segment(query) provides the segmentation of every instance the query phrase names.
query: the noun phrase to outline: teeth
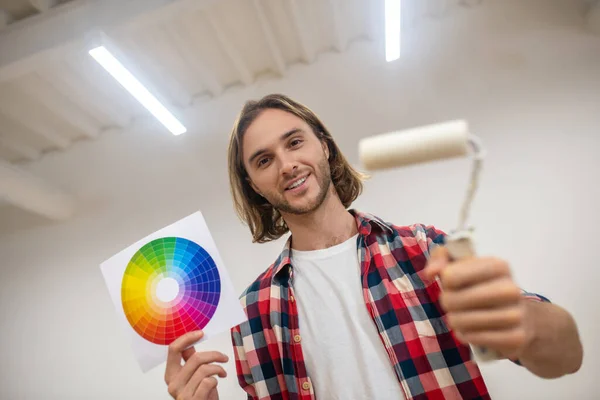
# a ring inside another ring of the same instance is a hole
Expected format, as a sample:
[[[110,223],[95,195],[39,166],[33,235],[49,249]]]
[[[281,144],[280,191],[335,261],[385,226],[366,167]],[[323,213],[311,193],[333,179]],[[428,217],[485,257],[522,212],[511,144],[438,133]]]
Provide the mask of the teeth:
[[[293,184],[288,187],[288,189],[293,189],[301,185],[306,179],[306,177],[297,181]]]

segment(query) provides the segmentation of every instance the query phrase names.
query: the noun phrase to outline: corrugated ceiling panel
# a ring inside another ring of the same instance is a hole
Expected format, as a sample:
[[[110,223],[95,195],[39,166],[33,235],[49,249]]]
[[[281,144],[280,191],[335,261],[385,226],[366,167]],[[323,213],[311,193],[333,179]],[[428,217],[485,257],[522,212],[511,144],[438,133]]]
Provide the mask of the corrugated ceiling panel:
[[[166,106],[175,112],[190,105],[195,97],[218,95],[228,86],[246,83],[265,71],[278,71],[255,6],[261,6],[285,65],[304,61],[306,55],[311,62],[317,53],[332,50],[339,45],[338,38],[342,38],[341,49],[345,48],[348,40],[365,35],[368,16],[366,9],[376,3],[365,0],[257,0],[223,0],[214,2],[207,8],[198,7],[190,1],[189,8],[181,7],[167,13],[155,12],[155,17],[140,22],[133,20],[108,33],[117,56]],[[84,137],[93,137],[106,128],[129,126],[136,116],[149,116],[148,112],[83,49],[74,45],[66,52],[67,58],[50,57],[32,73],[14,81],[9,85],[0,85],[0,138],[16,146],[12,150],[4,143],[0,157],[12,161],[24,153],[26,158],[35,158],[37,153],[63,147]],[[229,42],[231,53],[224,48],[223,42]],[[2,108],[2,102],[9,106]]]
[[[51,144],[46,141],[43,141],[39,136],[32,132],[17,121],[15,119],[8,116],[0,109],[0,134],[2,137],[14,142],[30,147],[38,151],[42,151],[50,148]]]
[[[310,0],[306,2],[307,4],[307,16],[310,21],[314,21],[314,33],[313,37],[317,52],[330,51],[333,49],[334,39],[336,28],[332,5],[330,1],[314,0]]]
[[[33,73],[14,81],[16,88],[19,92],[23,92],[28,101],[42,105],[45,108],[61,122],[67,129],[65,132],[68,137],[72,139],[82,138],[87,136],[83,129],[87,130],[91,134],[95,134],[99,132],[101,128],[101,122],[92,116],[76,102],[71,100],[46,78],[38,73]]]
[[[229,58],[216,38],[215,32],[209,24],[203,11],[199,11],[190,15],[186,15],[183,20],[189,30],[189,34],[196,45],[194,50],[190,50],[196,56],[206,63],[208,69],[215,75],[217,80],[225,86],[237,84],[240,82],[240,77]]]
[[[303,0],[301,1],[296,1],[300,27],[300,32],[297,32],[298,35],[302,33],[305,37],[309,46],[317,53],[330,48],[330,42],[327,37],[323,37],[324,30],[315,15],[328,6],[328,1],[318,0]],[[328,23],[332,23],[330,19]]]
[[[17,162],[22,160],[22,159],[18,154],[11,151],[8,148],[4,147],[2,142],[0,139],[0,159],[7,161],[11,163]]]
[[[10,104],[4,102],[0,105],[6,116],[12,119],[19,120],[23,125],[32,129],[45,129],[54,134],[57,134],[71,141],[81,136],[73,127],[69,125],[36,99],[29,96],[22,92],[19,87],[21,82],[25,79],[34,79],[35,76],[30,74],[12,82],[4,87],[3,97],[3,101],[9,100]],[[49,147],[54,147],[51,140],[44,139]],[[40,138],[43,138],[43,134],[39,134]]]
[[[350,39],[355,39],[359,37],[365,37],[368,33],[369,29],[368,25],[371,19],[371,8],[379,6],[383,7],[383,2],[379,1],[374,2],[361,0],[345,0],[340,3],[341,20],[344,25]],[[385,21],[381,20],[381,25],[383,25]]]
[[[271,21],[276,38],[283,57],[287,64],[292,64],[301,61],[300,48],[297,33],[294,27],[294,23],[290,16],[289,9],[289,4],[287,0],[262,0],[265,7],[265,13],[269,21]]]
[[[252,2],[247,0],[240,0],[236,1],[223,2],[219,4],[211,10],[217,18],[222,30],[226,33],[245,63],[252,72],[256,74],[268,70],[273,70],[273,61],[257,15]]]
[[[126,115],[113,104],[105,99],[91,88],[87,80],[80,77],[74,69],[74,67],[66,62],[62,61],[57,64],[48,64],[43,66],[38,72],[39,75],[60,93],[70,101],[76,104],[92,119],[99,122],[101,127],[116,126],[125,125],[129,119]]]
[[[0,113],[0,125],[3,129],[2,135],[12,140],[17,140],[21,143],[35,148],[41,151],[45,151],[55,149],[54,144],[48,140],[32,131],[23,125],[22,119],[18,119],[3,113]]]
[[[162,101],[167,104],[171,104],[184,108],[195,91],[189,87],[191,72],[187,63],[183,60],[178,52],[178,44],[170,35],[168,25],[160,24],[123,34],[115,37],[115,42],[124,57],[129,61],[128,65],[135,67],[135,75]]]
[[[80,53],[74,55],[65,61],[64,71],[65,71],[64,79],[69,80],[75,85],[81,87],[84,94],[94,97],[100,106],[112,110],[112,113],[116,114],[115,118],[127,120],[134,116],[145,115],[146,111],[122,86],[87,53]]]

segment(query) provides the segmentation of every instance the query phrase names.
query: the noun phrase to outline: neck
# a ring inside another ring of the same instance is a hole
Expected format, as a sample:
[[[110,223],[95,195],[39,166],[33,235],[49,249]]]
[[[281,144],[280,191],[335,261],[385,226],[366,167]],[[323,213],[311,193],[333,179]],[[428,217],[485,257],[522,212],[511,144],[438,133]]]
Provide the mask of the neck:
[[[323,203],[317,209],[310,213],[298,215],[294,214],[283,214],[284,219],[292,235],[292,247],[297,250],[307,251],[308,250],[316,250],[330,247],[343,242],[357,233],[357,229],[355,219],[344,207],[332,186],[330,191]]]

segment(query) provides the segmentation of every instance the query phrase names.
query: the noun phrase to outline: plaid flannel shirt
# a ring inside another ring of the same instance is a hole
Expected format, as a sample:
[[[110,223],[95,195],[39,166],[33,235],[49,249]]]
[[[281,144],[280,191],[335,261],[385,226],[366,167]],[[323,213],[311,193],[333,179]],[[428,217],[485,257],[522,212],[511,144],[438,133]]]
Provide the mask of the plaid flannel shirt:
[[[439,304],[440,286],[436,280],[426,281],[421,273],[433,248],[444,243],[445,233],[431,226],[419,224],[402,227],[391,225],[376,217],[351,210],[358,225],[358,248],[365,305],[373,319],[405,397],[409,400],[454,399],[490,399],[489,394],[478,367],[472,358],[469,347],[458,342],[446,323],[445,314]],[[293,277],[293,261],[290,257],[290,238],[278,259],[245,290],[240,299],[249,320],[235,327],[231,331],[239,383],[251,399],[279,399],[312,400],[316,399],[311,380],[307,372],[302,351],[297,307],[294,300]],[[524,292],[524,297],[547,302],[544,297]]]

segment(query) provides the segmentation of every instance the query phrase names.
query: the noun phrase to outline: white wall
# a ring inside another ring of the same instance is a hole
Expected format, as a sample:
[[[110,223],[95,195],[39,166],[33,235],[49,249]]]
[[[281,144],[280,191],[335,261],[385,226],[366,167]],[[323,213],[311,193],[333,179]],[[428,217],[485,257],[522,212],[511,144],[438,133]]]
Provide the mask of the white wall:
[[[97,141],[79,144],[66,154],[52,154],[27,169],[71,189],[82,200],[79,215],[66,223],[48,223],[6,207],[0,214],[0,320],[2,325],[0,397],[31,399],[167,399],[162,366],[142,376],[120,328],[98,267],[101,262],[141,237],[196,210],[202,209],[239,292],[276,257],[282,243],[252,245],[249,234],[236,218],[231,205],[225,168],[227,137],[234,118],[244,100],[272,92],[284,92],[308,104],[324,119],[351,160],[356,161],[356,139],[372,134],[459,117],[467,118],[487,146],[488,156],[471,220],[476,225],[479,252],[507,258],[521,286],[542,293],[575,314],[587,354],[579,374],[553,381],[539,379],[506,361],[481,367],[494,399],[597,399],[600,351],[597,284],[600,280],[597,246],[600,196],[600,40],[579,30],[579,16],[571,10],[529,10],[537,19],[526,21],[518,9],[501,15],[504,22],[486,23],[475,10],[452,35],[432,22],[406,36],[403,59],[393,64],[384,64],[379,47],[363,43],[354,44],[345,55],[323,55],[317,67],[294,67],[289,77],[229,93],[200,107],[188,133],[176,138],[157,128],[106,136]],[[430,223],[448,231],[455,225],[469,170],[468,160],[456,160],[376,174],[355,206],[399,224]],[[235,378],[234,362],[227,364],[230,377],[220,382],[221,398],[244,398]],[[227,334],[202,348],[215,348],[233,356]],[[459,46],[445,46],[440,37]]]

